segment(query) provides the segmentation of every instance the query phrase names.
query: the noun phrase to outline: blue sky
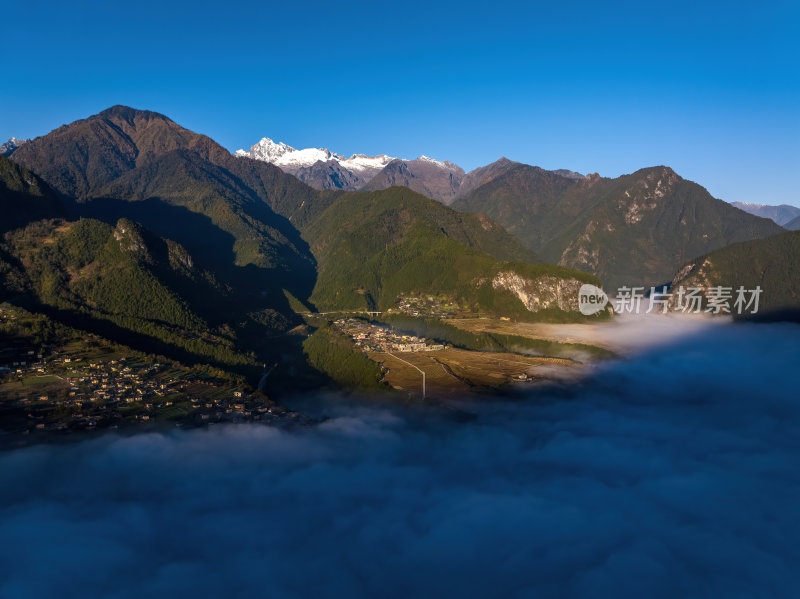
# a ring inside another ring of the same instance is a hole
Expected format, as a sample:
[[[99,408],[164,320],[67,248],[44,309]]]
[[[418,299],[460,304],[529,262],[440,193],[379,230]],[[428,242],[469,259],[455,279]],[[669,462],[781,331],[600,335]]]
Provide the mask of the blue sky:
[[[265,135],[297,147],[325,146],[338,153],[385,153],[407,158],[424,154],[474,168],[503,156],[548,168],[565,168],[614,176],[650,165],[667,164],[725,200],[800,204],[796,183],[800,162],[800,8],[792,2],[727,3],[557,3],[298,3],[288,4],[161,1],[119,5],[105,2],[5,3],[0,28],[8,66],[0,92],[0,138],[31,137],[118,103],[162,112],[189,128],[209,135],[230,149],[249,146]]]

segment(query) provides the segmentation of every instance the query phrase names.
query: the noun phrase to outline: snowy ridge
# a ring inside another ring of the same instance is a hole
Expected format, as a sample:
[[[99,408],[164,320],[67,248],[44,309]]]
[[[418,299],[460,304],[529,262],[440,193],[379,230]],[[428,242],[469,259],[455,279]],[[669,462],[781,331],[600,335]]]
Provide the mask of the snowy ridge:
[[[271,163],[289,172],[302,168],[311,166],[319,162],[334,161],[347,170],[360,176],[373,176],[397,158],[383,154],[374,156],[369,156],[362,154],[354,154],[348,158],[324,148],[312,148],[298,149],[281,142],[276,142],[266,136],[248,150],[240,149],[235,152],[235,156],[244,156]],[[438,161],[425,155],[418,157],[418,161],[437,166],[446,170],[451,170],[459,168],[448,161]]]
[[[446,170],[451,170],[460,169],[459,166],[449,161],[439,161],[424,155],[422,155],[417,158],[417,161],[430,164]]]
[[[294,176],[315,189],[339,189],[349,191],[365,189],[383,189],[395,185],[404,185],[417,192],[445,203],[452,201],[465,173],[459,166],[448,161],[439,161],[424,155],[412,160],[397,158],[384,154],[376,155],[354,154],[348,157],[323,148],[313,148],[297,149],[284,143],[265,137],[248,150],[240,149],[234,155],[267,162]]]
[[[343,159],[339,161],[340,165],[349,170],[359,173],[363,173],[369,171],[373,171],[377,172],[381,170],[392,161],[396,159],[386,155],[368,156],[361,154],[355,154],[347,159]]]
[[[300,167],[309,166],[319,161],[337,160],[341,157],[325,149],[310,148],[299,150],[281,142],[277,143],[268,138],[263,138],[248,151],[240,149],[234,154],[238,156],[246,156],[274,164],[278,166],[295,166]]]
[[[9,140],[2,144],[0,144],[0,155],[5,156],[9,156],[16,150],[21,146],[25,144],[28,140],[26,139],[22,140],[12,137]]]
[[[372,156],[367,156],[363,154],[355,154],[348,158],[324,148],[307,148],[299,150],[281,142],[277,143],[270,139],[265,137],[248,150],[240,149],[234,153],[238,156],[245,156],[271,163],[285,170],[292,170],[311,166],[318,162],[334,161],[344,168],[356,174],[360,174],[370,171],[378,172],[395,158],[386,155]]]

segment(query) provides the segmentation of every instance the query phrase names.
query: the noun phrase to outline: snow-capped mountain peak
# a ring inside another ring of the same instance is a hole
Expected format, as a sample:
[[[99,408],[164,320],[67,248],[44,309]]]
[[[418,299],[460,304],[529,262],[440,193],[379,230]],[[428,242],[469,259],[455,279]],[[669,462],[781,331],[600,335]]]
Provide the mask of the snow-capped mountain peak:
[[[21,146],[25,144],[29,140],[25,139],[21,140],[14,137],[11,137],[9,140],[2,144],[0,144],[0,155],[5,156],[9,156],[17,149]]]
[[[331,160],[340,161],[344,158],[323,148],[308,148],[299,150],[281,142],[276,142],[265,136],[248,150],[239,149],[234,154],[238,156],[246,156],[274,164],[280,167],[295,167],[300,168],[312,165],[319,161],[325,162]]]
[[[386,155],[368,156],[361,154],[354,154],[346,160],[340,160],[340,164],[349,170],[359,173],[374,171],[376,173],[381,170],[395,158]]]
[[[421,156],[414,160],[399,159],[385,154],[371,156],[359,153],[346,157],[324,148],[313,148],[297,149],[284,143],[265,137],[247,150],[241,149],[235,152],[235,156],[242,156],[270,163],[317,189],[337,189],[350,190],[367,189],[370,182],[380,180],[374,184],[380,189],[397,184],[402,180],[414,190],[443,201],[451,201],[464,173],[460,167],[448,161],[442,162],[426,156]],[[413,180],[408,182],[393,171],[382,178],[378,177],[394,162],[401,163],[393,166],[408,168]]]
[[[449,161],[440,161],[429,157],[424,155],[421,155],[416,159],[421,162],[430,164],[447,170],[459,169],[461,168]]]
[[[370,156],[362,154],[354,154],[348,158],[324,148],[313,148],[297,149],[281,142],[275,142],[266,136],[248,150],[239,150],[234,153],[238,156],[245,156],[271,163],[289,172],[302,168],[311,166],[319,162],[334,161],[347,170],[360,176],[372,177],[395,158],[386,155]]]

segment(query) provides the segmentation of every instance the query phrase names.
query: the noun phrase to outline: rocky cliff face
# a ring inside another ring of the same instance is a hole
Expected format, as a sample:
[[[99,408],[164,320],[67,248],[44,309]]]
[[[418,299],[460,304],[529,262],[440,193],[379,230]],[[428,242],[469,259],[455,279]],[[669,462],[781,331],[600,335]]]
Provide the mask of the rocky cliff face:
[[[122,250],[136,255],[137,259],[145,263],[152,264],[154,260],[141,226],[134,222],[126,218],[122,218],[118,222],[113,231],[113,237],[118,242]]]
[[[123,252],[131,253],[139,263],[151,266],[157,265],[170,268],[187,276],[192,276],[194,269],[194,260],[187,250],[179,244],[171,240],[157,237],[137,223],[126,218],[118,220],[112,234]]]
[[[505,290],[514,294],[530,312],[536,312],[552,308],[557,308],[565,312],[579,311],[578,300],[580,287],[584,284],[576,279],[570,278],[566,279],[550,275],[541,276],[533,279],[522,276],[513,271],[501,271],[495,275],[492,281],[492,287],[496,290]]]
[[[676,274],[671,283],[672,295],[669,301],[669,305],[670,309],[677,309],[681,300],[677,291],[681,286],[687,294],[690,288],[696,288],[700,290],[700,295],[706,296],[709,289],[715,285],[713,278],[713,270],[714,266],[711,260],[707,257],[702,257],[695,261],[686,265]]]
[[[348,191],[357,190],[365,184],[366,180],[355,173],[344,168],[335,161],[319,161],[311,165],[297,168],[291,170],[287,168],[286,170],[311,187],[318,190],[337,189]]]

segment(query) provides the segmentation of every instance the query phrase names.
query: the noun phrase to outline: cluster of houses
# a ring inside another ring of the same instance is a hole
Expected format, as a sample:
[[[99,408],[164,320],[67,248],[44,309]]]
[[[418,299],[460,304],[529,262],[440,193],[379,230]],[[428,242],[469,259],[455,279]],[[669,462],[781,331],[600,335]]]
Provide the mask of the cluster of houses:
[[[168,421],[178,426],[210,424],[228,422],[240,423],[258,421],[276,425],[310,424],[308,419],[271,401],[264,394],[245,391],[228,380],[211,377],[198,370],[158,363],[138,357],[121,357],[117,354],[88,354],[55,345],[34,345],[22,338],[8,335],[0,345],[0,429],[27,434],[43,431],[89,430]],[[0,303],[0,325],[9,323],[13,334],[18,312]]]
[[[144,363],[123,358],[93,361],[54,352],[49,356],[44,348],[38,351],[20,347],[15,350],[13,357],[4,369],[5,381],[21,381],[36,377],[48,377],[54,383],[42,386],[50,392],[22,393],[0,402],[0,418],[7,424],[16,421],[19,429],[56,431],[117,427],[123,423],[144,423],[167,420],[180,424],[263,421],[275,424],[301,422],[298,414],[276,405],[264,396],[234,389],[228,381],[202,379],[195,371],[177,369],[156,363]]]
[[[157,363],[137,367],[126,364],[125,357],[117,360],[90,362],[78,370],[74,371],[66,379],[70,386],[69,396],[79,401],[89,399],[99,402],[110,403],[129,403],[140,402],[146,399],[165,395],[184,389],[186,381],[170,376],[159,379],[154,377],[162,367]],[[55,358],[51,363],[56,366],[60,362],[68,369],[72,359],[67,358]]]
[[[22,343],[10,344],[0,347],[0,376],[7,374],[14,373],[21,374],[35,370],[41,366],[41,361],[52,348],[49,346],[43,346],[38,348]]]
[[[224,422],[239,423],[260,421],[269,424],[277,425],[284,424],[310,424],[310,420],[298,413],[281,406],[262,401],[252,396],[246,397],[240,392],[234,392],[234,397],[230,399],[202,400],[192,400],[197,410],[195,414],[195,421],[199,423],[207,423],[211,424]]]
[[[350,337],[358,348],[365,352],[405,352],[434,351],[446,349],[446,346],[425,338],[412,335],[403,334],[395,331],[389,327],[372,323],[357,319],[339,319],[334,324],[339,330]]]
[[[395,309],[390,309],[389,312],[398,311],[412,316],[421,317],[429,317],[444,318],[455,317],[464,309],[450,298],[442,298],[428,295],[412,296],[404,296],[399,297]]]

